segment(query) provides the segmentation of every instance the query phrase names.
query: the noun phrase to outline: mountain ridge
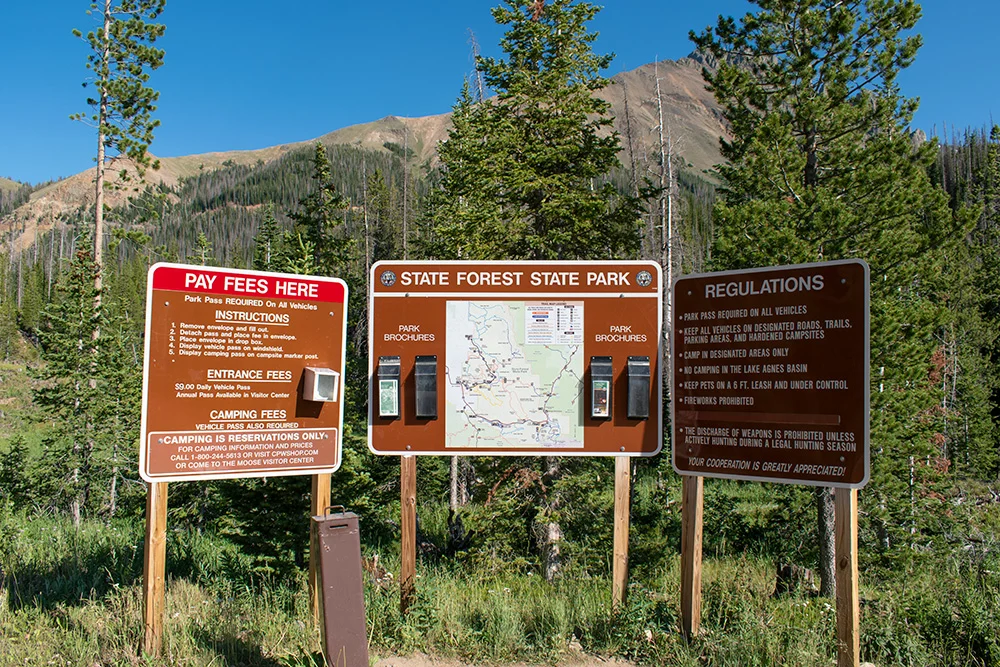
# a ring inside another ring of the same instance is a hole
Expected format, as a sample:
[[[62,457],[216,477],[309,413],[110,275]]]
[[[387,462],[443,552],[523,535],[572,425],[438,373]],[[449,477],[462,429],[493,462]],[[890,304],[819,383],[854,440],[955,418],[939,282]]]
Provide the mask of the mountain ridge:
[[[4,177],[0,177],[0,192],[12,192],[18,189],[24,185],[14,180],[12,180]]]
[[[636,177],[649,176],[658,159],[653,150],[658,141],[659,114],[656,103],[656,79],[659,78],[665,126],[689,169],[704,171],[721,161],[718,138],[726,134],[721,111],[705,87],[701,74],[702,63],[692,56],[673,61],[668,59],[610,76],[611,84],[597,94],[611,103],[615,129],[622,137],[621,163],[627,168],[631,164],[646,165],[647,172]],[[378,120],[337,129],[314,139],[249,150],[225,151],[174,157],[159,157],[161,169],[146,171],[146,184],[176,189],[182,179],[231,164],[269,163],[292,151],[310,146],[319,141],[329,145],[350,145],[373,150],[407,149],[411,164],[433,164],[438,143],[446,139],[451,125],[451,111],[441,114],[412,118],[390,115]],[[93,203],[96,168],[92,168],[43,187],[32,193],[28,202],[0,219],[0,238],[13,240],[14,249],[23,250],[35,242],[38,233],[52,229],[61,218]],[[107,191],[108,206],[119,206],[133,190],[126,188]],[[109,170],[105,182],[114,183],[121,166]],[[127,165],[124,169],[134,177],[134,169]],[[627,98],[629,119],[625,113]]]

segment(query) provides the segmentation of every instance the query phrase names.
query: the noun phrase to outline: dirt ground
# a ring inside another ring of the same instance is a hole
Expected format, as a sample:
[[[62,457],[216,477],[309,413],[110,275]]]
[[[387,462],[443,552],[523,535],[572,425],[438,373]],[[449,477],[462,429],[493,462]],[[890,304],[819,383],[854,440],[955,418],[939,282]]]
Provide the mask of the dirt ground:
[[[439,658],[419,654],[406,657],[392,657],[384,658],[375,663],[375,667],[487,667],[486,664],[464,662],[459,660]],[[557,667],[636,667],[633,663],[613,658],[606,660],[595,656],[579,655],[568,656],[554,665]],[[504,664],[504,667],[535,667],[534,665],[527,663]],[[873,663],[865,662],[859,667],[876,667]],[[494,664],[488,667],[496,667]]]
[[[470,663],[459,660],[440,658],[418,654],[405,657],[390,657],[384,658],[375,663],[375,667],[486,667],[485,663]],[[568,656],[556,663],[558,667],[635,667],[632,663],[612,658],[606,660],[598,657],[579,654]],[[527,663],[506,664],[506,667],[533,667]]]

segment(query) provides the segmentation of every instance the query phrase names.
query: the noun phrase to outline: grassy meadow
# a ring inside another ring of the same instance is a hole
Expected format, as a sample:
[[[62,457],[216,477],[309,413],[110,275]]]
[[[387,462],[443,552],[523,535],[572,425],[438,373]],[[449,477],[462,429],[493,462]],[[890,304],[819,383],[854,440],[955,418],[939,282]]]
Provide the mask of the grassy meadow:
[[[610,608],[610,579],[571,570],[551,585],[532,572],[502,567],[491,569],[453,560],[425,559],[418,565],[417,600],[405,618],[399,614],[399,586],[366,577],[366,608],[372,658],[420,652],[485,664],[556,664],[573,649],[600,656],[617,656],[642,665],[832,665],[835,661],[835,612],[831,600],[821,599],[805,586],[787,595],[775,596],[775,563],[769,558],[735,555],[705,558],[702,634],[689,645],[679,635],[679,556],[668,553],[655,569],[636,564],[626,607],[617,613]],[[20,510],[0,504],[0,665],[242,665],[283,666],[319,664],[319,640],[310,618],[305,572],[278,579],[259,576],[246,556],[225,538],[191,530],[170,530],[164,655],[156,660],[140,654],[143,521],[125,519],[73,528],[70,521]],[[906,571],[862,568],[862,658],[878,665],[1000,666],[1000,557],[995,543],[978,546],[916,558]],[[382,562],[391,573],[399,564],[391,554]],[[996,524],[997,518],[984,513],[982,520]]]

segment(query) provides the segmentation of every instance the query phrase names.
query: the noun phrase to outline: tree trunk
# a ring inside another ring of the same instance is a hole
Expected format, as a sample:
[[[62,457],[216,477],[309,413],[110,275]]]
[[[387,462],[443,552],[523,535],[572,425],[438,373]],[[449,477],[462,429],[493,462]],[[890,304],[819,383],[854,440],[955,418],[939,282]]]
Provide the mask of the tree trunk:
[[[117,467],[118,444],[117,439],[113,439],[112,462],[112,471],[111,484],[109,494],[109,514],[110,518],[114,518],[117,508],[117,487],[118,465]]]
[[[451,456],[450,477],[450,487],[449,508],[452,513],[457,512],[459,504],[459,457]]]
[[[539,539],[543,560],[543,574],[546,581],[551,582],[557,578],[561,571],[561,542],[562,534],[560,525],[554,517],[558,513],[561,503],[559,493],[553,488],[561,476],[561,464],[559,458],[550,456],[544,458],[545,471],[543,477],[543,484],[548,491],[544,509],[544,522],[539,526],[540,532]]]
[[[462,549],[467,548],[468,544],[468,536],[458,509],[466,504],[468,499],[467,493],[468,483],[466,475],[466,466],[462,457],[454,456],[451,458],[450,475],[450,485],[447,550],[449,554],[453,554]]]
[[[629,159],[631,193],[636,197],[640,197],[639,180],[638,174],[641,166],[644,171],[649,169],[645,155],[641,161],[637,155],[635,134],[632,125],[632,116],[627,85],[623,82],[624,112],[626,147]],[[658,260],[656,236],[656,221],[655,214],[651,211],[645,214],[646,223],[642,241],[642,258]]]
[[[81,516],[82,512],[81,508],[79,487],[80,481],[80,462],[82,449],[79,442],[78,434],[74,434],[72,450],[73,454],[73,469],[71,474],[73,498],[71,502],[71,513],[74,527],[79,529],[81,522]],[[78,382],[74,385],[77,391],[77,395],[74,400],[74,412],[79,415],[81,403],[79,396],[81,390],[80,383]]]
[[[815,494],[817,506],[819,549],[819,569],[821,580],[820,594],[825,597],[834,597],[836,593],[836,578],[835,521],[834,488],[828,487],[815,487]]]
[[[476,65],[475,72],[477,96],[477,101],[482,102],[485,98],[483,74]],[[477,64],[477,60],[480,55],[480,51],[478,42],[473,31],[469,28],[470,43],[472,48],[473,62]]]
[[[409,195],[408,190],[409,185],[408,180],[409,173],[408,166],[408,127],[404,125],[404,147],[402,159],[403,159],[403,200],[402,205],[402,241],[403,259],[408,260],[408,199]]]
[[[657,67],[654,63],[654,76],[656,87],[658,119],[658,141],[660,164],[658,185],[660,189],[659,200],[661,231],[660,247],[661,253],[660,263],[662,267],[666,272],[666,284],[669,288],[664,290],[664,297],[666,302],[664,312],[664,321],[670,323],[671,318],[669,295],[672,276],[672,265],[670,253],[670,241],[667,217],[667,199],[669,199],[669,186],[667,182],[666,165],[667,159],[664,135],[663,107]]]
[[[674,276],[673,237],[673,194],[676,176],[673,168],[674,152],[673,139],[664,121],[662,95],[656,66],[654,64],[654,75],[656,87],[656,96],[658,119],[658,132],[660,160],[659,179],[660,193],[659,197],[661,228],[661,267],[666,271],[663,293],[663,348],[669,350],[672,327],[672,284]],[[666,386],[670,386],[669,364],[662,367],[663,381]]]
[[[363,156],[362,166],[363,176],[362,182],[363,190],[363,208],[364,228],[365,250],[365,269],[364,276],[366,284],[370,273],[372,255],[371,250],[372,241],[371,234],[371,228],[369,216],[368,187],[368,181],[366,160]],[[369,284],[368,289],[370,293],[371,286]]]
[[[22,307],[23,293],[23,252],[18,250],[17,290],[17,299],[16,301],[18,310]]]
[[[49,249],[47,275],[47,283],[46,298],[51,300],[51,296],[53,279],[54,255],[54,235],[56,222],[52,219],[52,225],[49,238]]]
[[[819,552],[819,570],[821,578],[821,595],[832,598],[836,593],[836,553],[834,489],[829,487],[817,487],[815,491],[817,506],[818,542]],[[819,166],[818,161],[818,146],[819,138],[814,130],[810,129],[806,134],[806,163],[804,177],[804,184],[808,190],[815,189],[818,185]]]
[[[110,492],[109,511],[109,517],[114,518],[117,507],[117,483],[118,469],[116,465],[112,469],[112,476]]]
[[[98,117],[98,147],[96,172],[94,257],[96,266],[95,287],[96,294],[95,301],[95,308],[99,308],[101,304],[101,294],[103,267],[104,203],[105,151],[105,135],[102,129],[107,120],[108,110],[108,94],[102,87],[100,94]],[[107,67],[110,53],[111,0],[105,0],[103,16],[103,31],[104,47],[102,55],[102,64]],[[95,332],[95,340],[99,335],[99,327]]]
[[[74,528],[79,529],[81,522],[81,504],[78,496],[75,496],[71,503],[71,512]],[[79,482],[79,469],[76,467],[73,471],[73,479],[74,489],[76,488]]]

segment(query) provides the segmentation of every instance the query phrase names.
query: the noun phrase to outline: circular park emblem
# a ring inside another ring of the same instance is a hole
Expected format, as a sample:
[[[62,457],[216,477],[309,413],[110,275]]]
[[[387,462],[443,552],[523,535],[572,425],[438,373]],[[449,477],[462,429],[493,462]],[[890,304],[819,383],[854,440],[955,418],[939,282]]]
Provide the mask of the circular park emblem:
[[[387,287],[391,287],[396,281],[396,276],[393,271],[385,270],[381,275],[380,279],[382,284]]]
[[[652,277],[651,273],[645,270],[643,270],[637,273],[636,280],[637,284],[642,287],[648,287],[652,281]]]

